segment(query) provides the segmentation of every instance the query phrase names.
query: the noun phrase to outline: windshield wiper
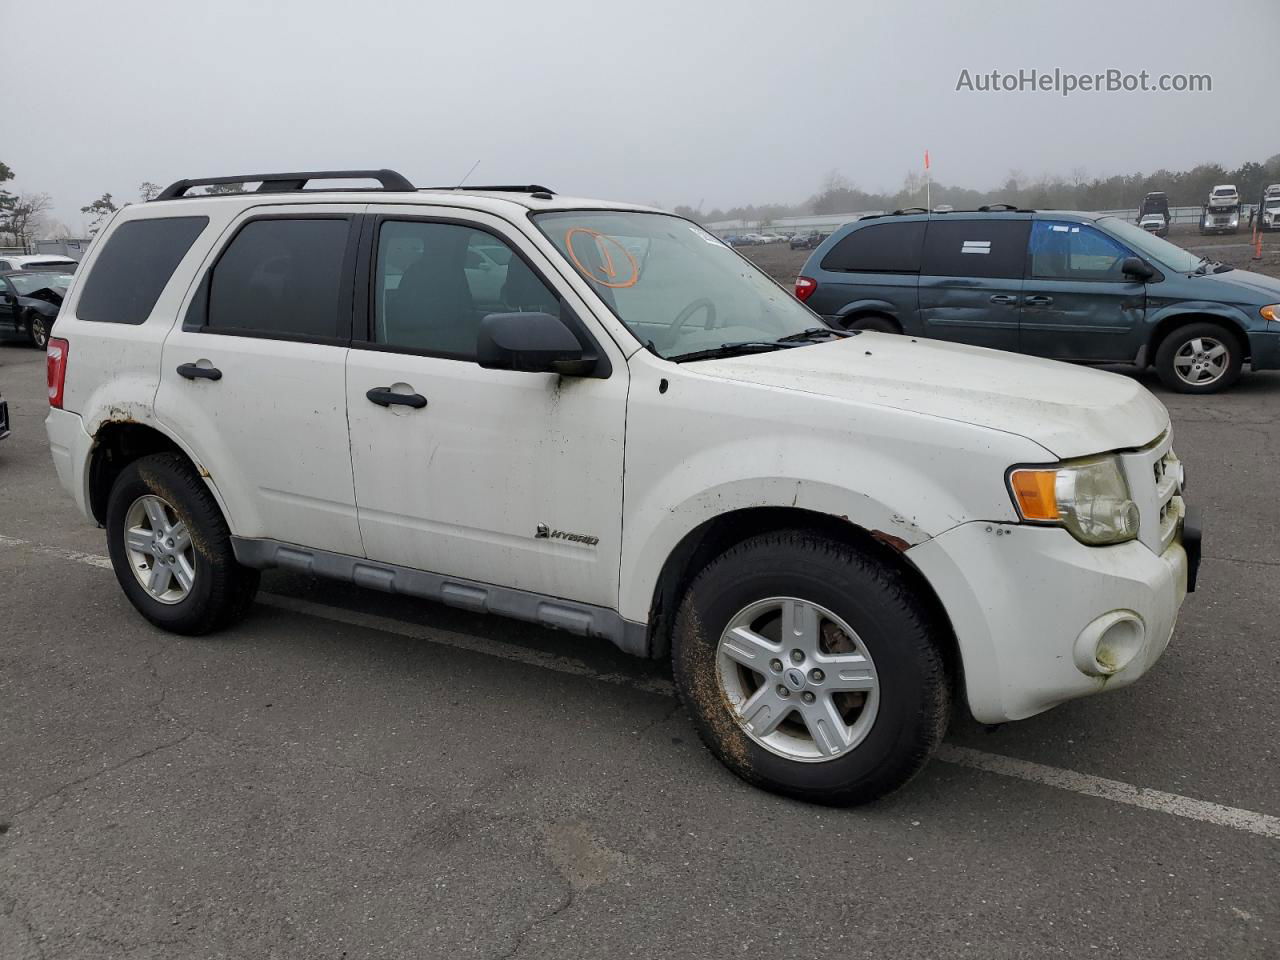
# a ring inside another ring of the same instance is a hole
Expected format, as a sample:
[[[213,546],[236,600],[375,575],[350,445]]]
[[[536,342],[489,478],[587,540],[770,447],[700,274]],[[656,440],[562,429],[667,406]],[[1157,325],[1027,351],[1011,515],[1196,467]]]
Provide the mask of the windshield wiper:
[[[838,330],[828,327],[812,327],[800,332],[780,337],[776,342],[810,341],[819,337],[845,338],[851,336],[852,332]]]
[[[676,355],[666,358],[677,363],[696,360],[722,358],[746,354],[767,352],[776,350],[803,346],[802,342],[779,340],[771,341],[741,341],[724,343],[716,347]]]

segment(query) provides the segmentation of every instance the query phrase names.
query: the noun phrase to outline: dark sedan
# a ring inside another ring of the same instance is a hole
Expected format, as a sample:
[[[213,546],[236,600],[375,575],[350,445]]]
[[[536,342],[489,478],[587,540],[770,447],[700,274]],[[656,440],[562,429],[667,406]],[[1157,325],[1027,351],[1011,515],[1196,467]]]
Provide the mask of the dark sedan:
[[[70,273],[59,271],[13,270],[0,273],[0,334],[15,334],[23,337],[40,350],[46,347],[52,327],[72,278]]]
[[[799,249],[815,249],[822,241],[825,235],[815,232],[808,233],[796,234],[790,238],[789,243],[790,249],[794,250]]]

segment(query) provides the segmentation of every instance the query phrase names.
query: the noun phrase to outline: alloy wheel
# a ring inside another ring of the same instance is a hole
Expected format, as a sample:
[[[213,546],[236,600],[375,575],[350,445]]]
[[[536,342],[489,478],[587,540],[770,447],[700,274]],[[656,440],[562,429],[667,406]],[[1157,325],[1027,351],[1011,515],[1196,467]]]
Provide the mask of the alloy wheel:
[[[752,603],[730,619],[720,638],[717,651],[717,666],[720,683],[741,728],[756,744],[786,759],[806,762],[827,761],[851,752],[863,741],[873,725],[879,702],[879,681],[874,662],[858,635],[832,611],[812,601],[780,596]]]
[[[159,496],[149,494],[136,499],[126,513],[124,524],[125,550],[132,570],[139,583],[153,599],[166,604],[178,604],[189,595],[195,580],[195,552],[190,533],[185,522],[178,518],[172,505]]]

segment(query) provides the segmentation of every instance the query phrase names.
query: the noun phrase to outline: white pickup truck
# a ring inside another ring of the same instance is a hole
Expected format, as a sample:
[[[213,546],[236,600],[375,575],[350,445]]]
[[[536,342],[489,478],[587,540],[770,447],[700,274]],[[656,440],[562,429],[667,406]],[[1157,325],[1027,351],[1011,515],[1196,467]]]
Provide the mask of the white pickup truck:
[[[867,802],[905,784],[942,741],[956,697],[983,723],[1012,720],[1139,679],[1165,650],[1198,561],[1199,534],[1185,507],[1167,410],[1133,379],[1013,354],[884,334],[836,332],[749,262],[694,223],[644,207],[559,197],[539,185],[420,190],[385,170],[248,175],[175,183],[152,202],[124,207],[102,232],[71,287],[49,345],[49,438],[59,477],[86,517],[103,525],[119,584],[141,614],[164,629],[195,635],[227,626],[249,612],[262,568],[282,567],[608,639],[634,655],[670,658],[677,688],[702,738],[732,770],[751,783],[805,799],[840,804]],[[377,179],[376,190],[307,190],[327,177]],[[257,183],[258,191],[187,198],[197,184]]]

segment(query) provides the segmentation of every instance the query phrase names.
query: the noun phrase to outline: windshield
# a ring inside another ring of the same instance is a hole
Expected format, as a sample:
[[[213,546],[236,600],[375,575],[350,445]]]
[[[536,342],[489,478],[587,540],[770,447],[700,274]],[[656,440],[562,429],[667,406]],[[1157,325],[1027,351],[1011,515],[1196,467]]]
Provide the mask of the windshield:
[[[1274,199],[1268,199],[1265,205],[1265,209],[1269,210],[1280,209],[1280,198],[1276,198]]]
[[[581,273],[635,337],[666,359],[744,341],[770,342],[822,326],[818,318],[746,259],[693,223],[675,216],[623,211],[569,211],[534,215],[532,219],[575,269]]]
[[[1102,217],[1097,220],[1097,225],[1103,228],[1142,255],[1175,272],[1188,273],[1194,271],[1203,259],[1176,245],[1126,221],[1113,217]]]
[[[63,292],[69,287],[72,281],[72,277],[69,273],[35,272],[29,272],[20,274],[12,274],[9,279],[17,289],[19,294],[25,296],[38,290],[48,288]]]

